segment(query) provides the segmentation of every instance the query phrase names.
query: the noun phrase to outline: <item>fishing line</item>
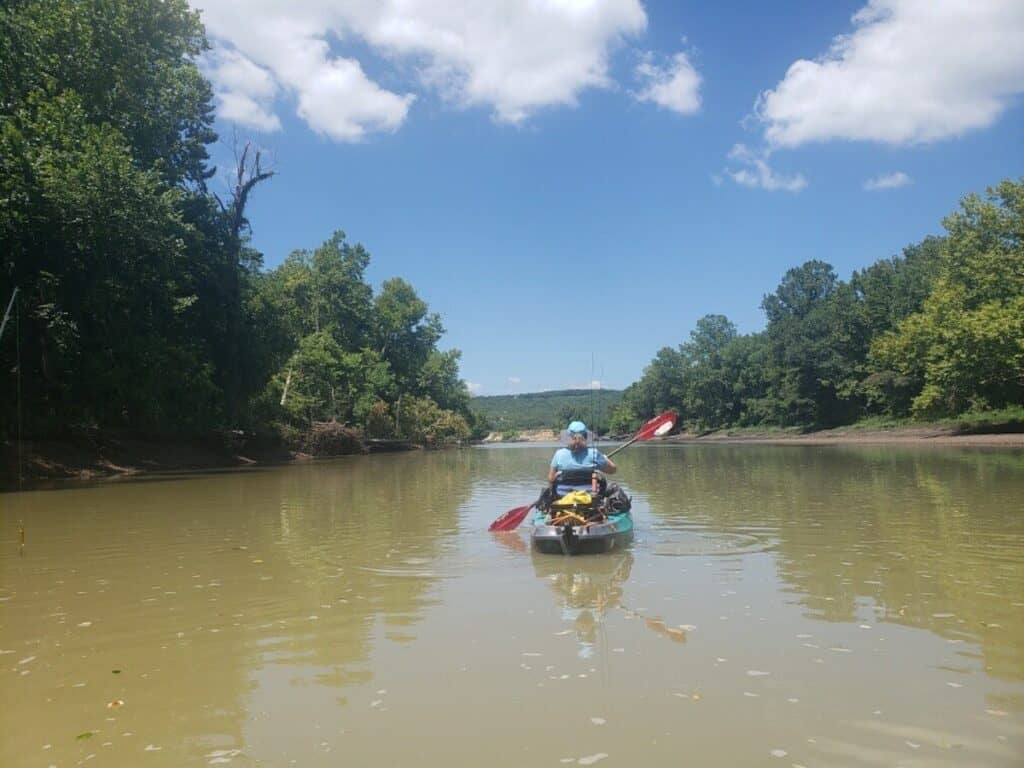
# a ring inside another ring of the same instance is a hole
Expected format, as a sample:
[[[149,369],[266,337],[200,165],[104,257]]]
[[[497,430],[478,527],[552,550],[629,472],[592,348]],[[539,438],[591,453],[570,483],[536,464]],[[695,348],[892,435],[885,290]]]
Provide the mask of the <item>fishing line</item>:
[[[17,439],[18,443],[17,458],[18,489],[22,491],[22,468],[23,464],[22,453],[22,400],[20,346],[20,306],[16,299],[17,289],[15,295],[15,323],[16,345],[16,372],[17,412]]]

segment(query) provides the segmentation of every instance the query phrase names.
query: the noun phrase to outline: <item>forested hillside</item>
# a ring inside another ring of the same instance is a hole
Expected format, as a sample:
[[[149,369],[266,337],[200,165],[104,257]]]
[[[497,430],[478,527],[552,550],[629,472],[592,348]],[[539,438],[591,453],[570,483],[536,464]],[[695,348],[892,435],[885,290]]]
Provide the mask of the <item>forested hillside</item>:
[[[196,65],[208,42],[198,16],[184,0],[117,0],[101,3],[66,0],[29,0],[0,7],[0,312],[17,290],[0,343],[0,434],[51,437],[77,429],[117,429],[152,435],[192,435],[219,429],[267,430],[290,437],[300,436],[316,422],[348,423],[371,436],[401,436],[429,442],[466,438],[471,432],[468,392],[458,373],[459,351],[439,348],[444,331],[440,318],[400,277],[385,282],[376,296],[363,277],[371,255],[338,231],[313,251],[297,250],[274,271],[263,270],[262,255],[250,247],[246,204],[272,176],[255,147],[239,144],[229,190],[217,186],[207,149],[216,139],[211,87]]]
[[[627,430],[659,411],[674,407],[690,429],[709,430],[732,426],[771,425],[817,428],[848,424],[868,418],[930,419],[1005,410],[1008,422],[1019,423],[1024,404],[1024,181],[1005,180],[983,197],[971,194],[943,222],[947,234],[906,247],[901,255],[877,261],[843,282],[829,263],[816,259],[787,271],[778,287],[761,301],[767,324],[763,332],[741,335],[725,315],[705,315],[684,343],[659,350],[639,381],[628,387],[613,419],[613,429]]]
[[[500,432],[524,429],[548,429],[563,430],[572,419],[582,419],[591,429],[606,432],[610,415],[622,398],[622,390],[571,389],[509,395],[474,397],[471,402],[473,410],[480,414],[493,429]]]

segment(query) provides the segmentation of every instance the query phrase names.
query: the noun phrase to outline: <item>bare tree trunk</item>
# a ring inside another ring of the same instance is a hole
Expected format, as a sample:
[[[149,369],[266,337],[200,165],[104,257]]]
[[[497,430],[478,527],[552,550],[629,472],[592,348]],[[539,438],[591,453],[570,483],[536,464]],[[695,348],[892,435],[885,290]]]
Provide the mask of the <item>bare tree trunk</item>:
[[[287,396],[289,387],[291,382],[293,369],[289,368],[286,379],[280,403],[281,407],[285,406]]]
[[[225,302],[225,342],[222,377],[228,418],[234,424],[242,410],[242,391],[239,358],[239,331],[241,324],[241,292],[239,274],[244,236],[250,225],[244,215],[249,196],[256,185],[274,175],[274,171],[264,170],[261,166],[261,152],[257,148],[250,163],[249,154],[253,144],[247,141],[240,155],[236,154],[235,185],[228,206],[220,203],[228,218],[230,245],[227,258],[223,266]]]

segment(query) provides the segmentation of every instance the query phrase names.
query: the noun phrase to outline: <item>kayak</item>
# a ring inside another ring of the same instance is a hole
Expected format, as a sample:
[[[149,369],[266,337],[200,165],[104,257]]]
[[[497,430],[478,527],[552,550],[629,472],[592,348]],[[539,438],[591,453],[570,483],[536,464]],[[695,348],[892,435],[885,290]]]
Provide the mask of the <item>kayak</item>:
[[[539,553],[570,555],[603,553],[622,548],[633,539],[633,522],[629,509],[608,514],[599,520],[582,521],[578,516],[562,514],[552,517],[547,511],[539,510],[534,511],[532,539],[535,548]]]

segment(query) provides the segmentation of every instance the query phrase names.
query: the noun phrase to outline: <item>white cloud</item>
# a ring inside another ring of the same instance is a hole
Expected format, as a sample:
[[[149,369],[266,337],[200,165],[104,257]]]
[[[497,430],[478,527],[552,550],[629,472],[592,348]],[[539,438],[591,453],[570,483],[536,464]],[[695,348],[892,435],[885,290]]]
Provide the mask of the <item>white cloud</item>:
[[[521,378],[516,376],[509,376],[507,379],[508,383],[515,385],[519,385],[521,382]]]
[[[216,85],[215,94],[219,103],[219,115],[225,119],[268,132],[278,131],[281,126],[278,116],[273,112],[272,103],[278,89],[276,82],[267,70],[258,66],[237,51],[220,48],[204,59],[203,66],[206,73]]]
[[[644,83],[643,87],[635,96],[639,101],[653,103],[663,108],[682,114],[693,114],[699,111],[701,77],[693,66],[684,52],[678,52],[663,66],[655,65],[653,54],[649,53],[644,54],[635,70],[635,77]]]
[[[542,106],[572,105],[586,88],[609,87],[608,58],[613,48],[626,36],[643,31],[647,20],[640,0],[497,0],[483,4],[464,0],[292,0],[288,5],[275,0],[190,0],[203,11],[203,19],[216,46],[233,51],[271,74],[276,83],[296,98],[300,115],[316,130],[342,141],[358,140],[371,131],[394,130],[402,124],[415,97],[406,86],[385,87],[365,74],[363,61],[338,55],[331,49],[353,44],[368,51],[393,79],[413,74],[413,80],[458,106],[485,106],[501,121],[519,123]],[[267,113],[267,102],[260,102],[251,92],[218,83],[218,90],[247,96]],[[235,116],[246,116],[246,110],[237,107]]]
[[[789,176],[780,174],[770,167],[768,160],[771,154],[770,150],[759,151],[753,150],[743,144],[735,144],[729,153],[728,159],[744,167],[738,169],[726,168],[722,173],[740,185],[773,191],[780,190],[795,192],[807,187],[807,180],[801,173]],[[712,177],[718,185],[721,178],[716,176]]]
[[[760,94],[755,110],[765,127],[766,140],[774,146],[794,147],[810,142],[836,139],[873,141],[899,145],[937,141],[990,125],[1024,89],[1024,3],[1019,0],[872,0],[853,16],[854,32],[834,38],[828,52],[815,61],[799,60],[790,66],[783,80],[773,89]]]
[[[905,173],[900,171],[887,174],[882,174],[864,182],[864,189],[869,191],[887,189],[892,189],[902,187],[912,183],[912,179]]]
[[[483,386],[479,383],[470,381],[465,382],[468,391],[472,395],[478,395],[483,390]]]

